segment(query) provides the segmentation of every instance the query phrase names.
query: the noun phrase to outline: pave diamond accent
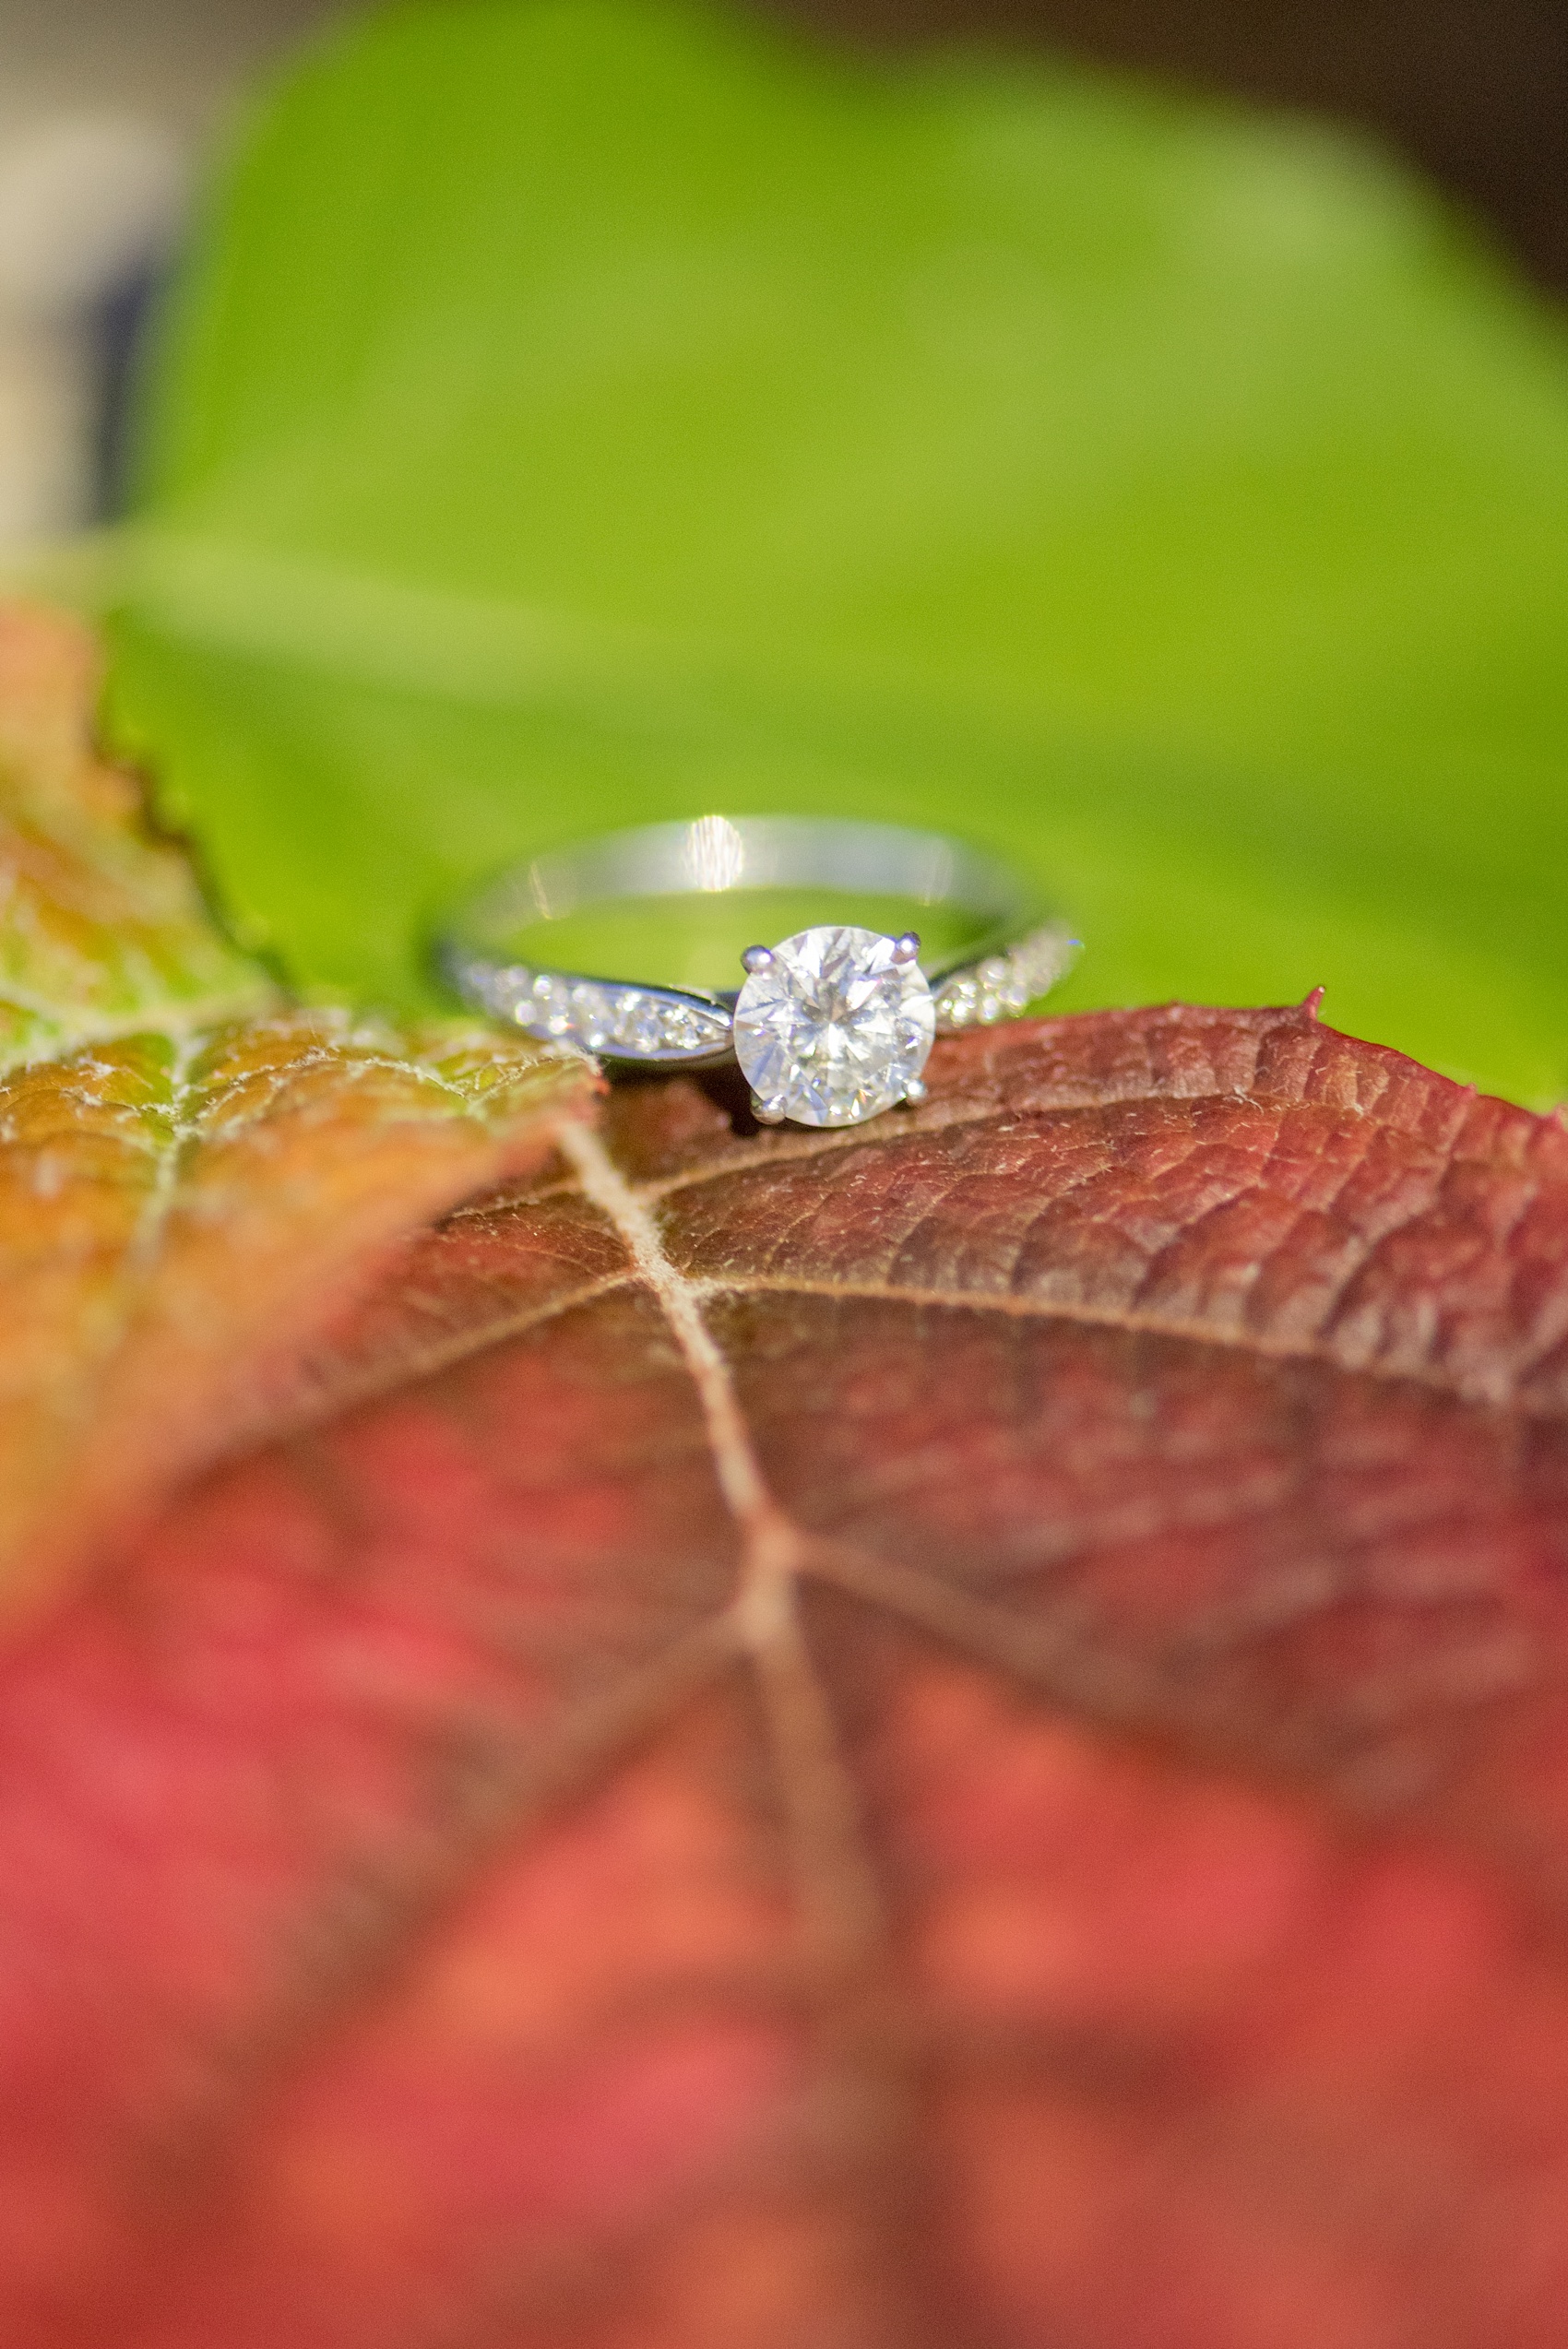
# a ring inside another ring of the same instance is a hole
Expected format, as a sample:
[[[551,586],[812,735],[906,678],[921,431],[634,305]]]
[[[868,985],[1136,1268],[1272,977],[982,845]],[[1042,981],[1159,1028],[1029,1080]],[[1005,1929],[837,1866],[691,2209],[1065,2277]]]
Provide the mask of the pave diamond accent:
[[[808,929],[782,942],[747,979],[737,1002],[733,1021],[734,1051],[758,1101],[772,1114],[815,1127],[845,1127],[877,1114],[902,1100],[919,1077],[931,1049],[936,1025],[929,984],[914,960],[897,961],[897,940],[859,927],[832,925]]]
[[[1004,955],[989,957],[944,980],[934,991],[933,1002],[936,1028],[944,1032],[1017,1016],[1030,1002],[1049,992],[1075,959],[1078,943],[1057,924],[1034,931]]]
[[[453,975],[460,985],[496,1016],[508,1020],[536,1038],[569,1042],[585,1050],[616,1058],[654,1060],[723,1052],[730,1041],[730,1024],[725,1011],[649,990],[589,979],[577,979],[517,964],[494,967],[475,956],[453,963]]]

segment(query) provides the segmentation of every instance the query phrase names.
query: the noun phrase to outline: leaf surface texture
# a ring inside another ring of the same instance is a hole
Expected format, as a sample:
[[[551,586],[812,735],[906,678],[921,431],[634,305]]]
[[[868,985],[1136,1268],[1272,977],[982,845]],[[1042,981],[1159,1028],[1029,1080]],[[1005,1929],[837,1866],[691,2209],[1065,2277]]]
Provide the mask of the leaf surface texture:
[[[1320,1026],[1311,1010],[1092,1014],[938,1043],[928,1105],[842,1136],[743,1135],[694,1086],[627,1087],[535,1173],[444,1219],[319,1340],[287,1427],[198,1481],[6,1664],[0,1850],[12,1979],[0,2211],[20,2343],[579,2345],[1159,2343],[1161,2349],[1561,2341],[1564,2255],[1563,1621],[1568,1133]]]

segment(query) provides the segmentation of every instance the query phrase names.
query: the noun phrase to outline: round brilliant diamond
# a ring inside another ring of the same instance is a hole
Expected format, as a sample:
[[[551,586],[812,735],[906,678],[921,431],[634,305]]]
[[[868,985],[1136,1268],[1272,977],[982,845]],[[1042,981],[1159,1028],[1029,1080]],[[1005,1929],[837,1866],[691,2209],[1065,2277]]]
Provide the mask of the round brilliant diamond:
[[[798,1123],[822,1127],[849,1125],[878,1114],[904,1098],[911,1083],[918,1080],[932,1044],[935,1018],[929,984],[914,960],[896,960],[898,941],[861,928],[834,925],[804,930],[773,948],[766,963],[750,974],[736,1003],[732,1027],[735,1054],[760,1103]]]

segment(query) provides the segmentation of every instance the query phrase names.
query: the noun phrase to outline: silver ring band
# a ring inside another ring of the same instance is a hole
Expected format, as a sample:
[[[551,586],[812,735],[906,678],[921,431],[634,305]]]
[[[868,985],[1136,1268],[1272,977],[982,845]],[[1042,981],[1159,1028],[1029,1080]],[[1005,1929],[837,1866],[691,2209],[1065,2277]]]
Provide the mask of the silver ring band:
[[[734,1014],[742,991],[675,988],[516,959],[506,943],[520,930],[564,919],[600,902],[789,888],[878,895],[957,910],[972,926],[970,941],[944,958],[920,957],[921,991],[929,988],[934,1031],[951,1031],[1016,1015],[1061,978],[1074,958],[1077,944],[1062,923],[1044,917],[1028,888],[1000,862],[950,837],[901,827],[826,818],[710,816],[612,834],[544,854],[504,872],[457,908],[435,945],[443,976],[469,1003],[538,1038],[566,1040],[625,1069],[700,1070],[723,1064],[735,1056]],[[912,932],[896,945],[900,962],[912,962],[919,943]],[[748,971],[771,960],[772,950],[758,947],[745,958]]]

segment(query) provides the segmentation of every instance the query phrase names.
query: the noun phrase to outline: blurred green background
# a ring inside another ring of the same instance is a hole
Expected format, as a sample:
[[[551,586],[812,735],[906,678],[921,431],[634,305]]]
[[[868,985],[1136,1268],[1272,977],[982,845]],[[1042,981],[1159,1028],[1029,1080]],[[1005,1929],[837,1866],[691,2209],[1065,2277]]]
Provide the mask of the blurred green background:
[[[454,889],[515,854],[607,824],[719,810],[820,809],[944,823],[1016,857],[1072,915],[1087,945],[1062,1007],[1165,998],[1277,1002],[1324,983],[1333,1021],[1537,1104],[1568,1092],[1568,972],[1558,906],[1568,816],[1568,345],[1561,323],[1412,177],[1349,137],[1046,60],[969,50],[873,56],[742,18],[632,0],[443,0],[339,30],[255,105],[167,306],[147,392],[135,522],[118,545],[113,725],[156,772],[167,812],[196,831],[222,901],[304,984],[405,1003],[424,997],[423,935]]]

